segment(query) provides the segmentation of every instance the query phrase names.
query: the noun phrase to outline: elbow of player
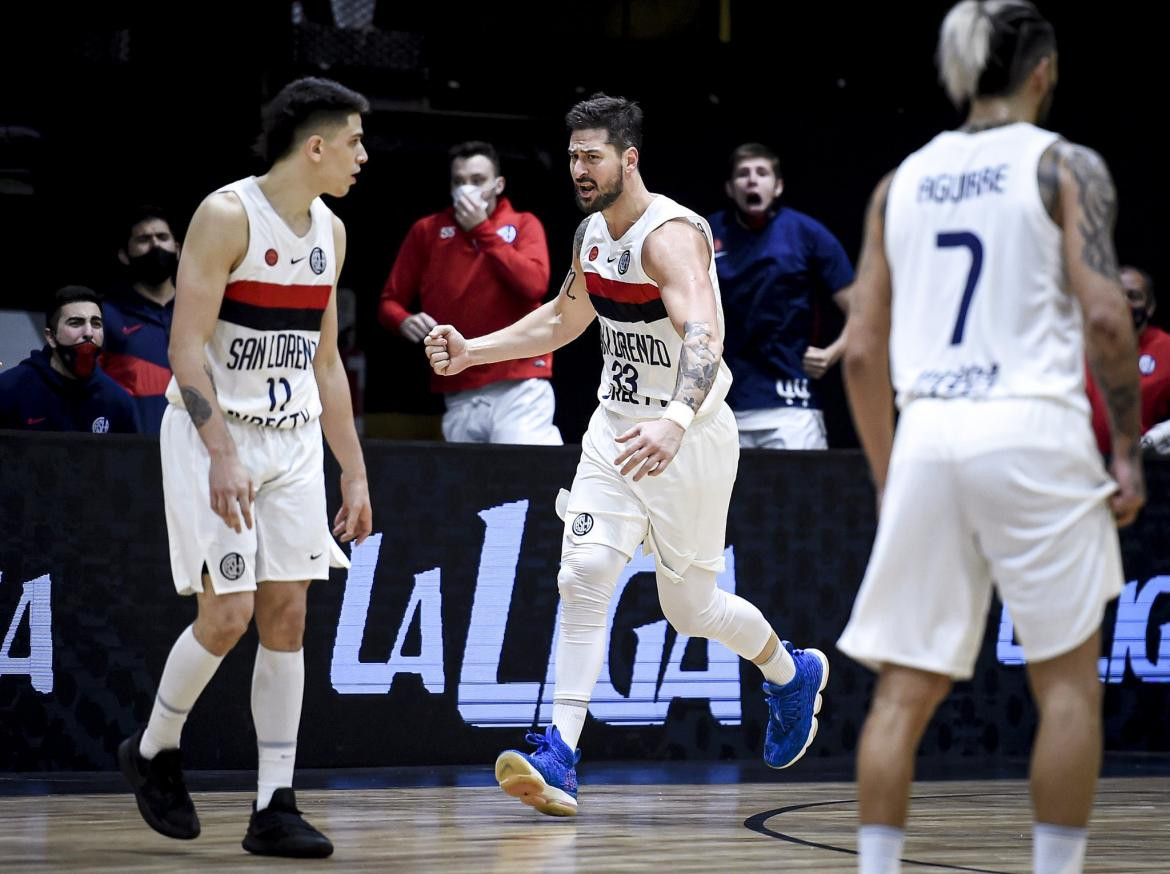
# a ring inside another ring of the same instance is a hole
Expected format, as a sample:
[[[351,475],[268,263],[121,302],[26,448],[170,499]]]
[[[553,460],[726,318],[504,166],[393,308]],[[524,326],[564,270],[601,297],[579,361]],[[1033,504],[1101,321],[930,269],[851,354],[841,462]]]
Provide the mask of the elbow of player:
[[[1128,339],[1132,344],[1133,332],[1132,321],[1127,310],[1119,307],[1099,306],[1086,311],[1084,321],[1087,345],[1099,348],[1111,348],[1121,345]]]
[[[878,351],[872,344],[863,342],[860,338],[851,338],[847,343],[842,358],[842,365],[846,378],[860,376],[867,372],[877,363]]]

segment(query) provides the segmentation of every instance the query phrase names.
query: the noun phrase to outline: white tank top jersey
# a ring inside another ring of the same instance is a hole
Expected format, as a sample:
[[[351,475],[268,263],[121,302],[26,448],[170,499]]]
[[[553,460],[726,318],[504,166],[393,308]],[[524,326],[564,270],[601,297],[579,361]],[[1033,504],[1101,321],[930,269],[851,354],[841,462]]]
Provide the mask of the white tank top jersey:
[[[311,225],[304,237],[298,237],[275,211],[252,176],[219,189],[237,194],[244,207],[248,223],[248,249],[242,261],[229,276],[215,329],[205,349],[219,404],[227,419],[271,428],[294,428],[318,419],[322,408],[313,364],[320,337],[322,319],[336,280],[336,261],[331,210],[317,197],[310,206]],[[166,396],[173,405],[184,406],[176,379],[172,378]]]
[[[681,218],[698,228],[706,240],[709,256],[708,274],[714,291],[720,337],[725,328],[710,228],[705,219],[663,195],[655,195],[649,207],[618,241],[611,238],[604,216],[597,212],[588,220],[581,248],[580,257],[590,298],[599,318],[603,364],[598,400],[607,409],[633,419],[659,418],[675,394],[682,339],[666,312],[657,284],[645,274],[641,263],[642,247],[647,236],[667,221]],[[717,376],[696,417],[706,417],[719,408],[731,385],[731,373],[721,359]]]
[[[1059,136],[1024,122],[974,133],[944,132],[906,159],[896,171],[889,189],[885,217],[885,246],[892,279],[891,371],[899,408],[918,398],[1049,398],[1089,411],[1085,391],[1082,319],[1079,304],[1065,287],[1060,231],[1042,202],[1036,176],[1040,158]]]

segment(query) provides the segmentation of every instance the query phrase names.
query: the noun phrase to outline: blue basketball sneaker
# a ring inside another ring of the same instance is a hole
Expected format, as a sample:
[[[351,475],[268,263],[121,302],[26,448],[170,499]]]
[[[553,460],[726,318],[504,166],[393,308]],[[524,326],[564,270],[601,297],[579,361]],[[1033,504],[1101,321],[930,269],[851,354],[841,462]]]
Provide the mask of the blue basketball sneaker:
[[[527,754],[514,750],[507,750],[500,754],[495,763],[495,776],[501,788],[507,793],[547,815],[569,817],[576,815],[578,786],[575,767],[580,758],[580,751],[573,752],[565,743],[555,725],[550,724],[543,734],[528,732],[525,741],[536,746],[535,752]]]
[[[825,688],[829,673],[829,664],[826,656],[817,649],[796,650],[787,640],[781,643],[792,657],[796,668],[795,678],[782,686],[765,681],[763,687],[769,712],[764,749],[764,760],[770,767],[780,769],[788,767],[800,759],[811,744],[817,733],[818,721],[815,716],[823,705],[820,691]]]

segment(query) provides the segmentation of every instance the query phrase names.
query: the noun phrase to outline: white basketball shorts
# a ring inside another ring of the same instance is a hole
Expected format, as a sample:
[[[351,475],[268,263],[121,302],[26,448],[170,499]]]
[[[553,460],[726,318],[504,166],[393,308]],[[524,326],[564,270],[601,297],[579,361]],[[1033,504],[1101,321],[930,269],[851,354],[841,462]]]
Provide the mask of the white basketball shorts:
[[[685,433],[678,454],[663,473],[633,482],[634,471],[623,477],[614,461],[625,449],[615,438],[639,423],[598,406],[582,441],[582,454],[570,493],[562,492],[556,509],[565,522],[564,542],[577,544],[599,542],[632,557],[640,543],[657,556],[659,569],[677,582],[691,565],[716,572],[723,571],[727,513],[738,464],[739,451],[736,424],[730,408],[725,403],[713,414],[694,421]]]
[[[1008,608],[1027,661],[1042,661],[1067,653],[1084,642],[1101,624],[1105,602],[1118,595],[1123,581],[1118,536],[1106,498],[1116,489],[1097,452],[1086,412],[1055,401],[1036,399],[918,400],[905,407],[898,425],[873,552],[850,619],[837,645],[843,652],[873,669],[887,662],[964,679],[971,677],[982,638],[993,585]]]
[[[165,510],[174,583],[179,594],[203,592],[202,573],[206,570],[216,594],[255,590],[257,581],[293,581],[328,578],[330,567],[348,567],[348,560],[331,535],[327,514],[323,468],[323,444],[318,420],[294,429],[273,429],[226,421],[240,459],[250,475],[257,494],[252,509],[253,527],[237,534],[210,508],[209,455],[187,412],[170,404],[163,415],[160,438]]]

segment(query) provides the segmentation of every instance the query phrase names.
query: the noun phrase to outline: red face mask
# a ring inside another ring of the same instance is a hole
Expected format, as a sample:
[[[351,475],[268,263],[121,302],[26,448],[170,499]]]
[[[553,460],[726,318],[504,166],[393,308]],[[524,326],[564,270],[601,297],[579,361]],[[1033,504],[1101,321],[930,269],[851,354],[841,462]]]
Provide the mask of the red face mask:
[[[88,380],[94,372],[101,349],[91,340],[87,339],[71,346],[59,345],[55,348],[58,355],[66,369],[80,380]]]

